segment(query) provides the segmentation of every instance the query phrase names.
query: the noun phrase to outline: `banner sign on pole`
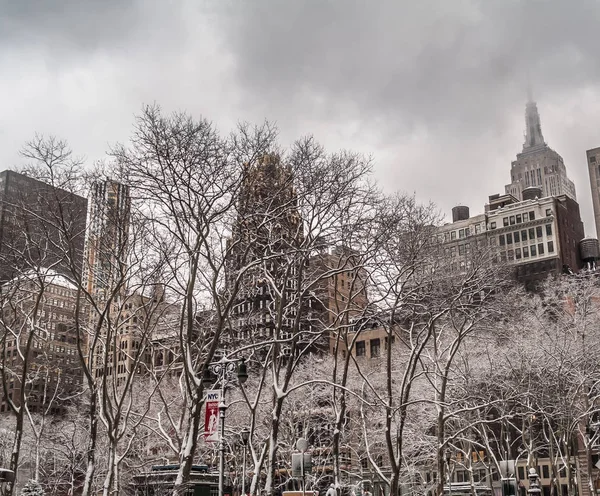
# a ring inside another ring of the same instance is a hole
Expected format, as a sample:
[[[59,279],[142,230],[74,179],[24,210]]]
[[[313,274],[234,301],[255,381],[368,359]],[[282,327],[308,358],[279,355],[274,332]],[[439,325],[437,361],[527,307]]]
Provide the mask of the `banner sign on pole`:
[[[204,432],[205,442],[219,442],[219,404],[221,400],[221,390],[208,390],[205,405],[206,409],[205,414]]]

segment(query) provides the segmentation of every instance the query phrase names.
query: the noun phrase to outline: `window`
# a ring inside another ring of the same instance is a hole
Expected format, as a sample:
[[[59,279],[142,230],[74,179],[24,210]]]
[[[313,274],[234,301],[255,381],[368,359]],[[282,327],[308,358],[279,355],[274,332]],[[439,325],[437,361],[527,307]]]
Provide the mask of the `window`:
[[[528,220],[528,213],[523,213],[523,222],[527,222]]]
[[[500,235],[499,238],[499,244],[500,246],[504,246],[505,244],[505,235]]]
[[[543,235],[542,226],[537,226],[536,231],[538,239],[539,237],[540,239]]]
[[[532,257],[537,255],[536,250],[536,245],[531,245],[530,248],[530,252]]]
[[[459,245],[458,248],[458,254],[460,255],[464,255],[465,253],[465,245]]]
[[[520,466],[518,468],[518,476],[520,480],[525,480],[525,476],[524,467]]]
[[[524,246],[523,249],[523,256],[524,258],[528,258],[529,256],[529,248],[526,246]]]
[[[520,241],[519,235],[519,231],[517,231],[513,233],[514,238],[514,242],[516,243],[519,243]]]
[[[451,240],[455,240],[456,238],[456,231],[452,231],[451,234]]]
[[[470,228],[468,227],[466,228],[465,229],[465,235],[466,237],[470,236]]]
[[[551,224],[547,224],[546,227],[546,234],[547,236],[551,236],[552,234],[552,226]]]
[[[522,221],[522,216],[521,214],[517,214],[516,217],[516,221],[517,223],[521,223]]]
[[[520,248],[516,248],[515,251],[515,258],[518,260],[522,258],[521,255],[521,250]]]
[[[548,251],[549,253],[553,253],[554,252],[554,248],[553,241],[548,241]]]
[[[528,231],[530,241],[531,240],[535,239],[535,229],[533,228],[530,228]]]
[[[551,216],[552,214],[552,209],[546,209],[546,216]]]
[[[371,339],[370,342],[370,349],[371,357],[379,357],[380,355],[380,339]]]
[[[357,341],[356,344],[356,356],[365,356],[366,350],[365,341]]]
[[[534,211],[530,211],[529,214],[529,218],[530,222],[531,220],[535,220],[535,213]]]
[[[515,223],[515,216],[510,216],[509,221],[510,219],[510,225],[514,225]]]
[[[490,225],[490,229],[496,229],[496,222],[491,222]]]
[[[444,242],[448,242],[449,240],[449,233],[445,232],[447,233],[444,233]]]
[[[527,241],[527,230],[523,230],[522,232],[521,230],[521,237],[522,241]]]
[[[543,255],[544,253],[544,245],[543,243],[539,243],[538,246],[538,251],[540,255]]]
[[[459,238],[464,238],[465,236],[465,229],[460,229],[459,232]]]
[[[549,466],[547,465],[542,465],[542,476],[544,479],[548,479],[550,477],[549,472]]]
[[[511,261],[514,259],[514,251],[512,250],[508,250],[507,254],[507,258],[510,262]]]
[[[504,217],[503,220],[503,226],[505,226],[505,227],[509,225],[509,221],[508,217]]]
[[[513,240],[512,239],[512,235],[511,233],[507,233],[506,236],[506,240],[507,244],[512,244]]]
[[[481,226],[480,224],[476,224],[475,227],[475,234],[477,234],[481,233]]]

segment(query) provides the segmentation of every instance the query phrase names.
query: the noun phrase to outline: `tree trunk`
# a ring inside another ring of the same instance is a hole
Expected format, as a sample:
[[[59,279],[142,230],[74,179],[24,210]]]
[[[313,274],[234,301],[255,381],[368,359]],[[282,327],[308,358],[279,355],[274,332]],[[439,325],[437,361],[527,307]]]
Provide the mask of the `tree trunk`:
[[[17,477],[21,445],[23,433],[23,406],[20,406],[16,418],[15,433],[11,455],[10,465],[9,468],[15,473],[15,483],[8,482],[6,486],[5,495],[10,496],[14,495],[14,488],[17,481]]]
[[[95,453],[97,441],[98,420],[97,409],[97,394],[95,390],[91,392],[90,401],[89,413],[90,417],[90,430],[88,442],[86,472],[82,492],[82,496],[91,496],[93,493],[93,481],[96,467],[95,464]]]
[[[188,481],[197,445],[197,439],[199,435],[199,428],[201,416],[202,402],[202,397],[196,390],[196,395],[192,399],[192,403],[188,420],[188,426],[183,441],[179,462],[179,467],[174,486],[173,492],[173,496],[184,496],[187,490],[185,486]]]

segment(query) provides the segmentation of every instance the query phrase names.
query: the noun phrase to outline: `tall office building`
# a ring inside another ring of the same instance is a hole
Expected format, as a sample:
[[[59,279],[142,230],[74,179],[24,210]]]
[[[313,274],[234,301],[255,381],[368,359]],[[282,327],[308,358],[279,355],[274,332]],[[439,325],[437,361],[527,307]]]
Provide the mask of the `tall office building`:
[[[576,201],[576,193],[574,183],[568,178],[566,168],[562,157],[548,146],[545,141],[542,133],[540,116],[536,104],[530,99],[526,106],[525,119],[526,123],[525,140],[522,151],[512,163],[511,170],[511,183],[505,186],[505,192],[513,196],[519,200],[523,199],[522,193],[525,188],[536,187],[542,189],[542,197],[566,195]]]
[[[232,235],[229,241],[230,253],[226,273],[226,290],[232,289],[239,283],[239,290],[232,313],[230,338],[232,342],[239,341],[246,343],[276,338],[282,340],[292,339],[291,331],[299,302],[295,301],[298,272],[304,261],[300,248],[304,237],[303,226],[298,207],[293,175],[290,168],[282,163],[277,155],[266,154],[253,164],[247,165],[238,203],[238,213],[232,228]],[[277,321],[277,302],[285,307],[281,321]],[[273,284],[279,287],[285,283],[285,290],[279,295],[273,294]],[[252,269],[246,271],[245,266],[262,259],[264,263],[255,265]],[[245,270],[240,281],[236,282],[241,270]]]
[[[593,207],[596,231],[596,235],[600,236],[600,147],[591,149],[586,152],[589,173]]]
[[[87,199],[73,193],[11,170],[0,172],[0,281],[10,280],[24,271],[47,268],[69,275],[74,271],[79,272],[82,266],[86,225]]]
[[[124,274],[127,267],[127,253],[130,218],[130,195],[128,186],[113,180],[107,180],[93,183],[89,201],[88,226],[85,251],[85,280],[88,293],[101,297],[112,291],[120,277]]]

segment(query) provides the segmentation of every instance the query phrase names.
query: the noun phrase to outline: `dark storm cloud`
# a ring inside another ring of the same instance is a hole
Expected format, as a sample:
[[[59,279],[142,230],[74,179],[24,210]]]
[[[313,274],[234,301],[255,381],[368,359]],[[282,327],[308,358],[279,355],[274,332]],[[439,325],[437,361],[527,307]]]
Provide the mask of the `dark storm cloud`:
[[[84,53],[121,44],[129,37],[140,17],[140,5],[134,0],[4,0],[0,0],[0,43],[20,46],[39,45],[50,53],[59,51],[62,56],[65,51]]]
[[[536,90],[551,91],[576,84],[596,84],[600,75],[600,59],[597,46],[597,26],[600,19],[600,3],[595,1],[527,1],[495,0],[442,2],[427,0],[417,2],[317,1],[283,2],[256,0],[251,2],[235,3],[223,16],[230,45],[237,61],[238,77],[248,93],[261,92],[280,105],[308,92],[320,96],[325,106],[333,109],[341,103],[350,106],[361,119],[383,116],[388,123],[401,123],[410,128],[421,123],[431,126],[450,124],[473,128],[497,119],[498,109],[517,96],[524,98],[528,73]]]

